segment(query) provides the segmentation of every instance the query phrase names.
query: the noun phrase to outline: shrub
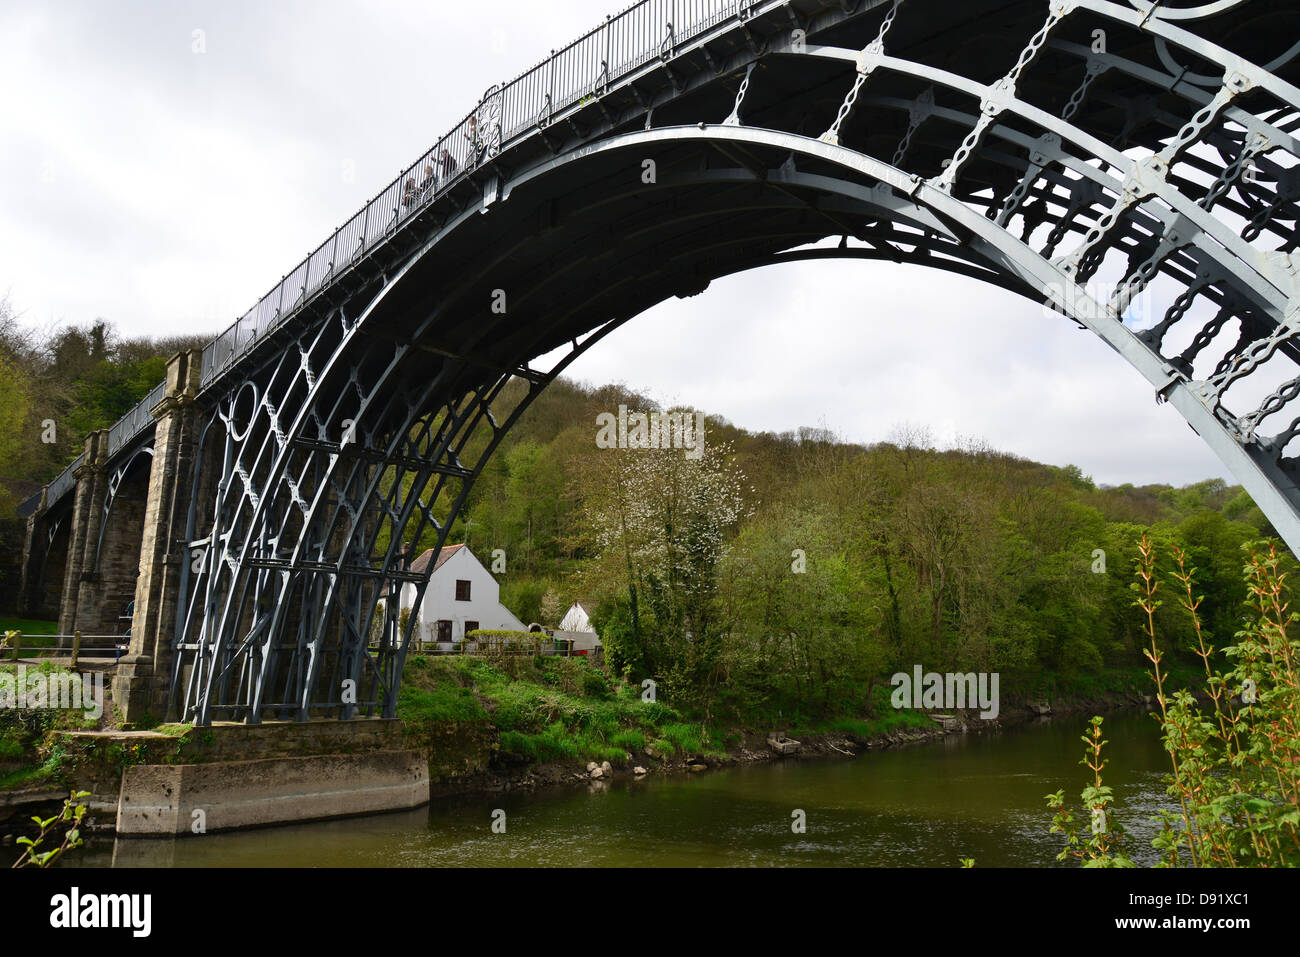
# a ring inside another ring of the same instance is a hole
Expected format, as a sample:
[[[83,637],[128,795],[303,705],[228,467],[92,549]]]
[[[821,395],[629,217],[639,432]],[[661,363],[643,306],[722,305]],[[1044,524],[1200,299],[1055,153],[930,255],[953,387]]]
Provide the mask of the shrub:
[[[1073,674],[1079,671],[1100,671],[1103,667],[1103,661],[1101,653],[1091,641],[1081,637],[1073,637],[1066,641],[1062,648],[1061,655],[1061,665],[1066,674]]]
[[[588,697],[607,699],[612,696],[612,690],[605,675],[588,665],[581,676],[581,693]]]

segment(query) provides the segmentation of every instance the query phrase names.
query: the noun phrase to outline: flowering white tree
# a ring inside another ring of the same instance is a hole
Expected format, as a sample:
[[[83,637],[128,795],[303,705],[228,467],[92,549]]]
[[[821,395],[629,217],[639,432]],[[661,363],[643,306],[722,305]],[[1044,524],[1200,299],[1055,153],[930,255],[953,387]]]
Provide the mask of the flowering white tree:
[[[675,667],[697,668],[713,656],[707,646],[716,636],[712,633],[716,572],[728,530],[747,514],[742,476],[732,463],[733,449],[728,443],[706,445],[701,454],[689,457],[679,448],[607,448],[592,456],[583,484],[587,518],[593,543],[601,559],[596,572],[606,579],[618,574],[629,598],[632,635],[638,647],[626,650],[625,659],[657,675]]]

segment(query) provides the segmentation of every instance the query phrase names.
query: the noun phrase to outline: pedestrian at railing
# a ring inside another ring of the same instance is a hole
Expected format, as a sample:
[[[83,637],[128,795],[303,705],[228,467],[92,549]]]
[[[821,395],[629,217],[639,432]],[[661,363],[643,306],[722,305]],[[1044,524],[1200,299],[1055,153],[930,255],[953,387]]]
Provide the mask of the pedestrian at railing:
[[[458,165],[447,149],[443,148],[440,154],[440,160],[443,178],[446,179],[450,177],[456,172]]]
[[[481,152],[481,142],[478,129],[478,121],[476,115],[470,115],[468,123],[468,127],[464,135],[469,142],[471,147],[473,157],[476,158]]]

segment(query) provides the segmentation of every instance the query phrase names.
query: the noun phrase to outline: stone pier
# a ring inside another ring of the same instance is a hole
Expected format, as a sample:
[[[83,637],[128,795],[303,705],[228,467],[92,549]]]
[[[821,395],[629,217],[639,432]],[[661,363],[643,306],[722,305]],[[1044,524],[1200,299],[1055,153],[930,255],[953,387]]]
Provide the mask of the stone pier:
[[[157,423],[147,493],[142,516],[142,531],[138,541],[139,562],[129,651],[121,660],[113,683],[113,698],[124,721],[134,723],[167,717],[173,634],[187,556],[182,551],[192,493],[179,478],[190,475],[198,444],[199,419],[195,402],[199,390],[201,353],[195,350],[175,355],[168,363],[165,396],[152,412]]]
[[[69,635],[78,630],[77,612],[82,608],[81,595],[82,584],[91,577],[87,567],[87,550],[95,547],[101,512],[97,505],[104,496],[103,468],[106,451],[107,431],[102,430],[90,433],[85,442],[85,462],[73,473],[76,482],[67,558],[59,610],[59,634]]]

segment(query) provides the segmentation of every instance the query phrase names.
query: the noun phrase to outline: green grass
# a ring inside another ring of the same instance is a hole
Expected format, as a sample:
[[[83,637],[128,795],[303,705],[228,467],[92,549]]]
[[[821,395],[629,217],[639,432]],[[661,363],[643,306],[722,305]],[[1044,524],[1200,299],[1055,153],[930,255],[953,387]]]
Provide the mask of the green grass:
[[[537,734],[514,731],[503,732],[500,739],[501,748],[505,751],[537,761],[572,759],[579,756],[577,745],[564,730],[562,725],[557,724]]]
[[[488,715],[469,688],[456,688],[443,686],[431,690],[403,687],[399,693],[398,713],[405,721],[427,722],[480,720]]]
[[[672,743],[675,749],[685,752],[697,753],[703,750],[700,727],[696,725],[681,723],[665,724],[660,730],[663,738]]]
[[[24,619],[13,617],[0,617],[0,638],[4,637],[4,632],[15,631],[21,632],[20,655],[26,657],[29,652],[54,647],[58,640],[52,637],[57,631],[57,623],[41,620]],[[0,660],[8,660],[11,650],[7,647],[0,651]]]
[[[182,737],[189,733],[193,729],[194,725],[187,723],[164,723],[156,726],[152,730],[159,733],[175,737]]]
[[[531,662],[513,677],[481,659],[453,656],[431,658],[417,656],[409,659],[399,699],[398,716],[409,723],[453,721],[488,721],[499,730],[501,751],[536,761],[569,760],[625,762],[627,752],[642,751],[648,739],[674,737],[688,750],[701,751],[711,744],[697,726],[684,723],[679,711],[660,703],[642,702],[638,694],[615,694],[606,676],[583,660],[544,657]]]
[[[30,675],[36,671],[44,674],[63,673],[70,673],[69,669],[49,660],[33,663],[25,663],[21,665],[26,670],[26,674]],[[0,672],[7,672],[11,674],[17,674],[18,664],[6,661],[0,661]]]
[[[9,790],[18,788],[45,780],[47,776],[43,770],[43,766],[23,768],[5,775],[0,775],[0,790]]]
[[[11,631],[21,631],[24,638],[24,644],[29,636],[54,635],[58,630],[57,622],[0,616],[0,632]]]
[[[62,747],[54,746],[45,761],[38,765],[21,768],[0,777],[0,790],[11,789],[34,783],[59,780],[66,754]]]
[[[640,729],[628,729],[617,732],[610,740],[610,744],[626,751],[643,751],[647,742],[645,735]]]
[[[0,709],[0,761],[27,761],[27,766],[17,768],[0,775],[0,790],[10,789],[57,778],[65,755],[62,748],[56,745],[50,750],[48,759],[39,760],[38,751],[48,739],[49,732],[59,730],[85,730],[98,728],[99,722],[80,709],[39,708],[18,710]],[[31,665],[22,665],[30,673],[71,673],[47,660]],[[0,663],[0,673],[14,674],[19,666],[9,663]]]

